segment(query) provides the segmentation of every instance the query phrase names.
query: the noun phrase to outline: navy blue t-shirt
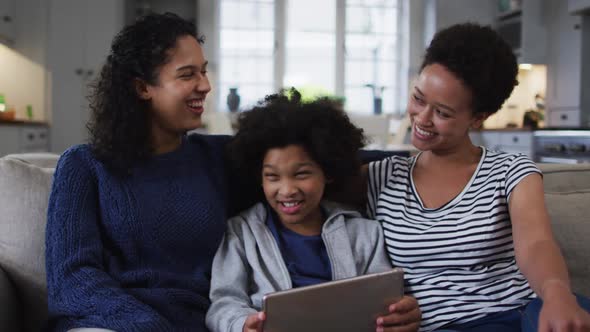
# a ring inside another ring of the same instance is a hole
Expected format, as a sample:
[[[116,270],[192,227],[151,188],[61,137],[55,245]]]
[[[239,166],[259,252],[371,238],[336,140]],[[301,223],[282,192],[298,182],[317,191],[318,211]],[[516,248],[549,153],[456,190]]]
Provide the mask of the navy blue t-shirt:
[[[277,243],[290,275],[292,282],[294,288],[316,284],[332,280],[332,275],[331,266],[327,251],[321,235],[307,236],[296,233],[283,226],[273,209],[267,205],[268,216],[266,223],[274,237]]]

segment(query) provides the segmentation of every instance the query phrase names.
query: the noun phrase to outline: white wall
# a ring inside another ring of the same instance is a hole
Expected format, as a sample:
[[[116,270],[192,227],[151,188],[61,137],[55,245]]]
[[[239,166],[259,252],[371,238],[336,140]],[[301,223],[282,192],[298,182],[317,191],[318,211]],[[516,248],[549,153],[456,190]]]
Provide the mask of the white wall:
[[[26,105],[33,105],[34,120],[45,121],[45,82],[46,72],[44,67],[2,44],[0,44],[0,67],[2,71],[0,78],[0,93],[5,95],[7,105],[15,108],[17,119],[26,119]]]
[[[0,92],[6,96],[8,105],[15,108],[17,119],[27,119],[26,112],[26,105],[33,105],[33,120],[40,121],[46,121],[48,117],[48,92],[46,88],[47,74],[45,69],[46,61],[47,22],[48,0],[20,0],[15,2],[15,12],[14,16],[15,30],[14,42],[12,49],[0,44],[0,67],[2,71],[0,78]]]

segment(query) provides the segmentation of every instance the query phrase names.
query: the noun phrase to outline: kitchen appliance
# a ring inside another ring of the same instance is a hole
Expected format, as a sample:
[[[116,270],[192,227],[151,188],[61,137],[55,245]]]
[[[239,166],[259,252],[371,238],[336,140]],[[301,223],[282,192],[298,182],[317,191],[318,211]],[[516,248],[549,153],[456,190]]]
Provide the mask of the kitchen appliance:
[[[565,130],[561,128],[559,129],[548,129],[536,130],[533,135],[533,140],[534,158],[536,162],[545,163],[562,163],[571,164],[590,163],[590,129],[569,129]]]

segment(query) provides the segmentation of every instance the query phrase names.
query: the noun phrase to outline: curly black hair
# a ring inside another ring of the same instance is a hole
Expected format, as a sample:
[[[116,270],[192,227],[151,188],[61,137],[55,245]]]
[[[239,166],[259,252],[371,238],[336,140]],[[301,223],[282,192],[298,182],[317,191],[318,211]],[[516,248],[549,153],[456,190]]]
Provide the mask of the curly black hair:
[[[170,50],[174,48],[178,39],[185,36],[193,36],[201,45],[204,41],[203,37],[197,36],[195,25],[172,13],[150,14],[140,18],[135,22],[127,26],[114,37],[109,54],[97,80],[91,86],[90,101],[91,119],[87,126],[90,133],[89,143],[95,156],[113,170],[122,173],[128,173],[134,165],[149,158],[153,151],[150,139],[149,108],[149,101],[140,99],[136,91],[135,83],[137,79],[152,85],[158,84],[159,69],[170,60]]]
[[[326,187],[326,192],[335,191],[347,179],[359,173],[361,163],[358,154],[359,149],[363,147],[366,141],[363,130],[353,125],[346,114],[339,105],[325,98],[305,103],[300,100],[300,95],[295,89],[268,96],[252,109],[241,114],[238,119],[238,131],[227,146],[228,157],[241,180],[248,179],[250,185],[259,189],[258,198],[262,197],[260,188],[262,163],[267,151],[274,148],[280,148],[292,145],[302,146],[309,155],[322,169],[326,177],[332,180]]]
[[[511,48],[503,38],[489,27],[471,23],[464,23],[451,26],[436,33],[426,51],[420,71],[430,64],[441,64],[455,75],[471,90],[473,113],[494,113],[498,111],[504,102],[510,95],[517,82],[518,67],[516,58]]]

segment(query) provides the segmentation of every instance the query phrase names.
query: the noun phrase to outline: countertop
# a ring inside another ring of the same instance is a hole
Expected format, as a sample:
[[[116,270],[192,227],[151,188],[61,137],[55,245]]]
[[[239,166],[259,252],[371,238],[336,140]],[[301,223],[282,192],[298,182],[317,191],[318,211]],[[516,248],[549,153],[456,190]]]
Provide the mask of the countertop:
[[[518,127],[513,128],[484,128],[471,130],[474,132],[491,131],[497,131],[501,132],[505,131],[512,132],[520,132],[525,131],[523,132],[546,131],[589,131],[590,127],[543,127],[535,129]]]
[[[473,132],[532,132],[536,130],[529,128],[515,127],[517,128],[487,128],[475,129],[471,131]],[[538,129],[542,129],[544,128],[540,128]]]
[[[16,119],[18,120],[0,120],[0,126],[8,125],[15,126],[43,126],[48,127],[49,123],[45,121],[36,121],[24,120],[20,120]]]

